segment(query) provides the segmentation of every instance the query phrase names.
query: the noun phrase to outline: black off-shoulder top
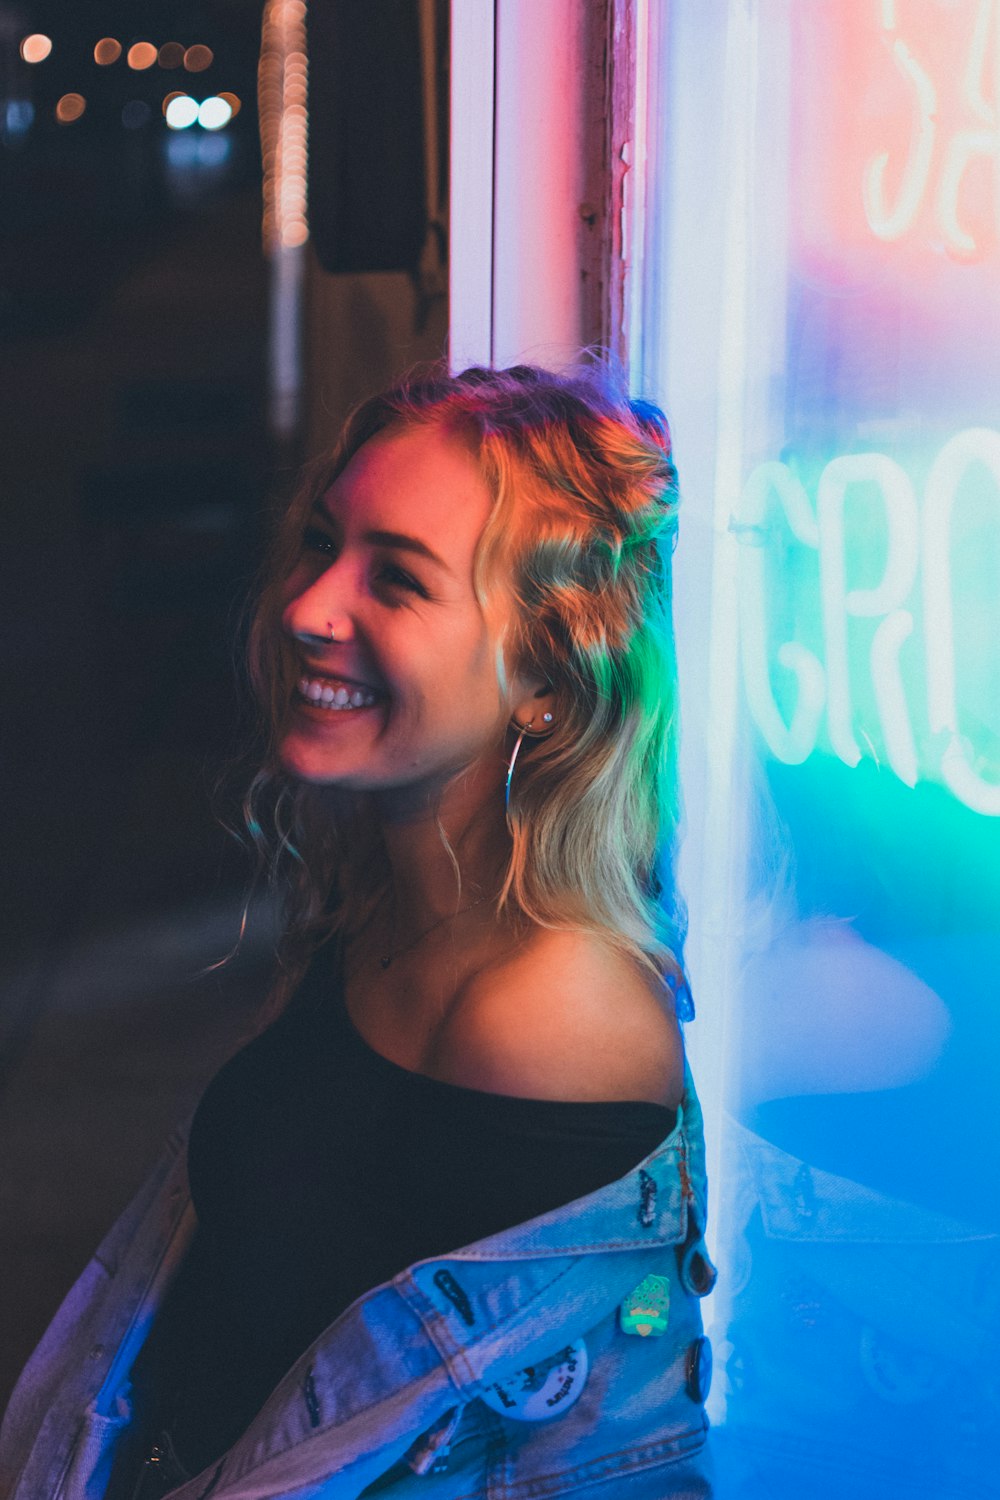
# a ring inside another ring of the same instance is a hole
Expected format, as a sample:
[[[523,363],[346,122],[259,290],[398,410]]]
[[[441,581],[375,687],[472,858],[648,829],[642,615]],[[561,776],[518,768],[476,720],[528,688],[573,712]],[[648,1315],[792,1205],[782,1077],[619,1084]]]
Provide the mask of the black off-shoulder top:
[[[565,1102],[500,1095],[442,1083],[394,1064],[367,1045],[347,1015],[335,954],[321,949],[286,1012],[220,1069],[201,1100],[189,1133],[188,1166],[198,1231],[134,1372],[134,1383],[151,1397],[185,1468],[195,1474],[235,1442],[287,1369],[353,1301],[415,1261],[444,1253],[561,1206],[626,1174],[671,1132],[676,1112],[652,1102]]]

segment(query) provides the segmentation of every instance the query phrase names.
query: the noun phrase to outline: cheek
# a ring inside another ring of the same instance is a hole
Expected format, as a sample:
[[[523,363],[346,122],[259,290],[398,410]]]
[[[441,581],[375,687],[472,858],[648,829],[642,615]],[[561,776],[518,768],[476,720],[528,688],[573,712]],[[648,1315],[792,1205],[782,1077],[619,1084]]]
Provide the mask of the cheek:
[[[441,647],[408,672],[397,662],[384,661],[385,678],[391,689],[391,708],[384,730],[391,738],[411,736],[433,741],[461,753],[479,753],[485,741],[501,740],[507,716],[495,670],[492,648],[476,634],[464,641],[451,634]]]
[[[500,723],[506,722],[507,710],[503,686],[500,675],[500,660],[496,643],[484,630],[477,641],[472,670],[472,674],[479,687],[478,696],[484,711]]]

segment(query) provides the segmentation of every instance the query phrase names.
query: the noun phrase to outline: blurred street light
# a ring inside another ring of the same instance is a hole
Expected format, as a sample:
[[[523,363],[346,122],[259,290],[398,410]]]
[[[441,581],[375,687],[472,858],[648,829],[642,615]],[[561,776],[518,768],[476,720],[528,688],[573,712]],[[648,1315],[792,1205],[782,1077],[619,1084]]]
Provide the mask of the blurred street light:
[[[200,72],[209,68],[214,60],[214,54],[208,46],[198,44],[188,48],[184,54],[183,61],[184,68],[191,72]]]
[[[71,92],[62,96],[56,104],[55,113],[57,121],[62,124],[72,123],[82,117],[86,108],[86,99],[79,93]]]
[[[42,62],[49,56],[52,50],[52,40],[47,36],[40,33],[25,36],[20,45],[20,55],[25,62],[33,64]]]
[[[151,67],[157,60],[157,48],[150,42],[137,42],[130,47],[127,56],[128,67],[137,71],[143,71]]]

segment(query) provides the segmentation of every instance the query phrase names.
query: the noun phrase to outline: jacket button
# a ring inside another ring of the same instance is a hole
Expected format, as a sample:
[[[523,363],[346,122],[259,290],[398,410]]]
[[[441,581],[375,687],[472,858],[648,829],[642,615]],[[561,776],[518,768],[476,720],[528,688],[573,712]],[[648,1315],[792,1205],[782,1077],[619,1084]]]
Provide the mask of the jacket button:
[[[686,1390],[693,1402],[703,1404],[709,1393],[712,1378],[713,1360],[710,1340],[703,1336],[694,1341],[688,1349],[686,1359]]]
[[[98,1359],[104,1354],[104,1345],[101,1343],[96,1343],[89,1351],[89,1356],[93,1361]]]

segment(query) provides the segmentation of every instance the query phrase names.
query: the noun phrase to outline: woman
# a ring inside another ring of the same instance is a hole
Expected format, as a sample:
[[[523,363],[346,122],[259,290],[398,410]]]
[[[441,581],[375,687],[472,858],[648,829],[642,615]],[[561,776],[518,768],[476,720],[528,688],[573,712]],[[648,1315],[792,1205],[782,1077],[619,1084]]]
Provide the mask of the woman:
[[[700,1119],[676,1018],[687,999],[656,856],[673,829],[673,718],[668,573],[677,499],[667,426],[656,408],[630,403],[597,373],[565,377],[522,366],[508,371],[422,372],[360,406],[349,420],[332,460],[287,514],[251,635],[251,671],[272,732],[272,750],[250,798],[249,823],[262,840],[260,806],[271,791],[277,852],[294,870],[277,1019],[221,1071],[198,1106],[185,1159],[179,1143],[113,1233],[25,1371],[0,1443],[10,1495],[45,1494],[58,1470],[63,1495],[184,1496],[560,1494],[593,1483],[599,1493],[702,1494],[708,1354],[696,1307],[715,1276],[704,1252],[705,1191]],[[94,1369],[66,1376],[67,1352],[87,1346]]]

